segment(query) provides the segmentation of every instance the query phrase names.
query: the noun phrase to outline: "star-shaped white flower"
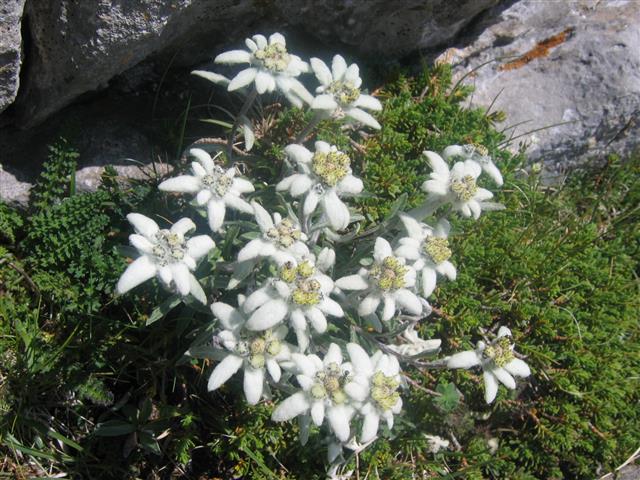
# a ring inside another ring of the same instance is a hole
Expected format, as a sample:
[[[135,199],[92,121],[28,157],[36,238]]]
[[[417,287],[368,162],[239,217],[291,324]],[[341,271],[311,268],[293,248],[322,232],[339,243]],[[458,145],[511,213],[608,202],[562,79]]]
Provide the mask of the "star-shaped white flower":
[[[361,346],[350,342],[347,347],[353,370],[353,375],[350,382],[345,385],[345,392],[358,403],[358,411],[364,418],[360,442],[365,443],[369,442],[376,437],[380,420],[384,419],[389,429],[393,427],[394,415],[400,413],[402,406],[402,400],[397,390],[401,384],[400,367],[397,358],[392,355],[387,355],[378,351],[370,358]]]
[[[208,219],[210,228],[216,233],[221,228],[224,222],[227,207],[246,213],[253,214],[253,209],[249,203],[240,197],[244,194],[254,192],[254,186],[247,180],[236,176],[236,171],[234,167],[225,170],[214,162],[210,155],[202,149],[194,148],[189,153],[196,158],[198,162],[192,162],[193,175],[183,175],[165,180],[159,186],[160,190],[171,192],[196,193],[195,201],[200,206],[207,205]]]
[[[421,289],[424,299],[428,298],[436,287],[437,273],[445,276],[451,280],[455,280],[457,272],[452,263],[448,260],[452,253],[447,239],[450,229],[450,223],[445,219],[441,219],[434,229],[422,223],[407,215],[401,215],[400,217],[409,236],[399,239],[399,247],[395,250],[395,254],[413,263],[412,267],[421,273],[420,280]]]
[[[327,248],[321,252],[315,265],[312,258],[296,263],[287,261],[280,269],[278,277],[270,279],[265,286],[252,293],[244,304],[245,313],[252,314],[245,325],[249,330],[260,331],[271,328],[288,319],[296,334],[299,351],[305,351],[309,344],[310,333],[308,322],[317,333],[324,333],[327,328],[326,316],[343,317],[344,313],[340,305],[329,297],[334,287],[334,281],[321,271],[335,260],[335,253]]]
[[[141,256],[131,263],[119,279],[117,286],[117,292],[122,294],[156,275],[166,287],[185,296],[191,292],[201,300],[204,295],[200,286],[191,271],[195,270],[197,260],[206,255],[215,245],[214,241],[207,235],[199,235],[188,240],[184,239],[186,233],[196,228],[195,224],[188,218],[184,218],[178,221],[169,229],[160,229],[156,222],[146,216],[136,213],[130,213],[127,218],[137,232],[129,237],[130,243],[137,249]]]
[[[462,216],[478,219],[483,209],[494,209],[495,204],[491,204],[490,208],[485,208],[485,201],[494,197],[491,192],[477,185],[477,180],[482,171],[481,165],[473,160],[455,163],[451,170],[443,159],[436,152],[426,151],[424,153],[433,171],[430,175],[430,180],[425,181],[421,189],[429,194],[426,202],[434,202],[442,204],[450,202],[453,210],[461,212]]]
[[[315,355],[292,354],[292,359],[300,373],[295,377],[302,390],[286,399],[276,407],[272,415],[272,421],[284,421],[292,419],[300,415],[310,414],[314,424],[321,426],[326,418],[332,431],[341,442],[346,442],[350,436],[350,421],[356,411],[352,400],[346,393],[344,389],[350,378],[353,369],[349,363],[343,363],[342,353],[338,345],[332,342],[323,360]]]
[[[476,350],[461,352],[447,358],[447,368],[462,368],[466,369],[476,366],[482,366],[485,385],[485,399],[487,403],[492,403],[497,394],[499,382],[512,390],[516,388],[514,377],[528,377],[531,373],[527,364],[514,356],[511,332],[507,327],[500,327],[497,336],[488,346],[482,341],[478,342]]]
[[[270,257],[279,265],[289,262],[295,262],[310,254],[305,242],[308,236],[301,232],[300,227],[295,220],[288,218],[283,219],[279,213],[274,213],[272,217],[258,202],[251,202],[256,221],[263,235],[248,242],[238,253],[238,261],[243,262],[261,257]]]
[[[251,38],[244,40],[248,50],[234,50],[222,53],[215,58],[215,63],[234,64],[240,64],[247,63],[251,66],[239,72],[230,82],[227,87],[230,92],[254,83],[257,92],[261,94],[278,90],[284,94],[290,102],[296,106],[301,107],[303,101],[310,104],[313,100],[312,96],[301,83],[295,78],[302,73],[308,72],[309,66],[297,56],[287,52],[285,37],[279,33],[274,33],[268,39],[262,35],[255,35]]]
[[[477,162],[481,167],[495,182],[499,186],[503,186],[503,178],[500,171],[496,166],[492,159],[488,154],[488,150],[484,146],[475,144],[467,144],[462,146],[458,145],[454,145],[446,147],[441,156],[446,160],[451,160],[457,158],[463,160],[472,160]]]
[[[303,146],[298,144],[288,145],[285,149],[286,154],[296,163],[299,172],[285,178],[277,184],[276,189],[280,191],[289,191],[293,197],[305,196],[303,207],[303,212],[305,216],[311,215],[319,205],[333,230],[343,230],[348,226],[351,217],[348,208],[339,197],[357,195],[363,190],[363,184],[360,179],[352,175],[350,157],[324,141],[317,141],[315,145],[315,152],[313,153]]]
[[[219,319],[225,329],[217,334],[217,338],[229,353],[214,369],[208,381],[208,390],[213,392],[223,384],[242,367],[244,372],[243,386],[246,399],[249,404],[255,405],[262,397],[266,382],[265,370],[274,381],[279,382],[281,375],[281,364],[289,360],[291,353],[290,347],[284,340],[287,333],[287,327],[281,324],[275,328],[259,332],[250,331],[245,328],[246,318],[240,310],[221,302],[217,302],[211,305],[211,309],[215,317]],[[240,297],[240,307],[244,298]]]
[[[350,120],[359,122],[375,129],[381,129],[380,125],[373,116],[363,110],[379,111],[383,109],[381,104],[376,98],[359,92],[362,81],[359,75],[359,68],[354,62],[348,68],[343,56],[337,55],[333,58],[331,71],[322,60],[315,58],[310,59],[311,66],[320,84],[316,91],[319,95],[314,99],[311,105],[312,109],[322,112],[327,116],[338,119],[345,117]]]
[[[415,287],[416,273],[412,267],[405,265],[405,258],[395,257],[389,243],[384,239],[380,237],[376,239],[374,250],[374,264],[368,269],[361,269],[358,274],[342,277],[336,281],[336,285],[339,289],[361,291],[367,293],[360,303],[358,309],[358,315],[367,316],[375,313],[381,303],[384,304],[382,315],[382,321],[388,321],[395,315],[398,310],[403,310],[413,315],[420,315],[423,310],[423,305],[419,298],[409,289]]]

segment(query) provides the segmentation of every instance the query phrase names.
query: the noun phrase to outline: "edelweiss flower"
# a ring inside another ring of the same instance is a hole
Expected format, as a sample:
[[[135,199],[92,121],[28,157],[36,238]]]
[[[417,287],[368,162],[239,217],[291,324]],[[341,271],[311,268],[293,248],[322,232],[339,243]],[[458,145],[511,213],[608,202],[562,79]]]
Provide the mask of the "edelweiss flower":
[[[221,331],[217,336],[226,350],[230,352],[214,369],[208,381],[208,390],[213,392],[223,384],[242,367],[244,371],[243,387],[247,402],[253,405],[258,403],[263,393],[265,382],[265,368],[271,377],[276,382],[280,381],[281,373],[280,363],[285,362],[290,359],[290,349],[288,344],[283,341],[287,333],[287,328],[283,325],[260,332],[249,331],[245,328],[246,320],[241,311],[221,302],[211,304],[211,309],[215,317],[219,319],[225,330]],[[243,298],[239,302],[241,307]]]
[[[446,163],[436,152],[426,151],[424,152],[434,172],[429,175],[431,179],[424,182],[421,188],[437,201],[441,203],[451,202],[453,210],[461,212],[463,216],[478,219],[481,213],[485,206],[483,202],[492,198],[493,194],[488,190],[478,187],[477,180],[482,171],[481,166],[473,160],[455,163],[451,171]],[[432,200],[427,197],[427,201]]]
[[[296,378],[302,390],[290,396],[277,406],[272,415],[272,421],[286,421],[301,415],[310,413],[313,422],[319,426],[323,424],[326,415],[331,430],[340,441],[345,442],[350,438],[350,421],[356,411],[351,399],[344,390],[345,386],[350,380],[352,368],[350,364],[344,363],[341,351],[337,344],[332,343],[322,361],[317,355],[309,355],[293,354],[292,359],[301,373]]]
[[[355,64],[351,64],[348,68],[343,56],[337,55],[333,58],[331,71],[322,60],[315,58],[310,59],[311,66],[320,84],[316,91],[319,95],[314,99],[311,105],[312,109],[322,111],[327,115],[337,119],[346,117],[376,129],[381,129],[380,125],[373,116],[361,109],[377,111],[383,110],[381,103],[374,97],[360,93],[360,88],[362,81],[359,75],[359,67]]]
[[[441,219],[434,229],[407,215],[400,215],[401,219],[409,236],[399,239],[399,246],[395,251],[396,255],[413,262],[413,268],[421,272],[420,280],[423,297],[428,298],[436,287],[436,272],[447,277],[451,280],[456,280],[456,269],[448,260],[452,253],[447,239],[450,229],[450,223],[445,219]]]
[[[270,257],[279,265],[289,262],[296,262],[309,254],[309,250],[304,243],[307,239],[306,235],[302,233],[298,224],[289,218],[282,219],[279,213],[274,213],[272,218],[266,210],[256,202],[252,202],[251,205],[258,225],[262,233],[261,237],[252,240],[243,247],[238,254],[238,261],[242,262],[260,257]]]
[[[388,348],[404,356],[415,356],[423,354],[435,352],[440,348],[441,340],[438,339],[424,340],[420,338],[415,330],[413,325],[411,325],[403,332],[402,336],[406,343],[400,344],[393,344],[387,345]]]
[[[166,180],[159,185],[160,190],[172,192],[196,193],[196,203],[201,206],[207,204],[209,226],[214,232],[218,231],[224,223],[227,206],[242,212],[252,214],[253,210],[250,204],[241,198],[242,194],[254,191],[254,187],[248,180],[235,177],[237,171],[234,167],[224,170],[218,165],[214,161],[208,153],[201,149],[195,148],[190,150],[190,155],[194,156],[198,161],[192,163],[193,175],[183,175]]]
[[[335,260],[335,253],[329,249],[324,249],[319,256],[317,266],[309,259],[297,263],[287,262],[280,268],[278,277],[273,279],[265,286],[252,293],[247,299],[244,305],[244,311],[251,315],[246,325],[249,330],[259,331],[271,328],[288,318],[296,334],[300,351],[305,351],[309,343],[308,321],[317,333],[325,333],[327,326],[326,314],[336,317],[342,317],[344,313],[340,305],[329,297],[333,289],[334,284],[330,277],[320,271]]]
[[[527,364],[513,355],[514,346],[511,342],[511,331],[506,327],[500,327],[496,339],[487,346],[483,341],[479,341],[475,351],[467,351],[452,355],[447,360],[447,368],[469,368],[480,365],[482,367],[485,386],[485,401],[490,404],[496,397],[499,381],[508,388],[513,390],[517,387],[513,376],[525,378],[531,373]]]
[[[201,299],[204,295],[200,286],[189,270],[195,270],[197,260],[206,255],[215,245],[214,241],[207,235],[199,235],[185,241],[185,233],[196,228],[195,224],[189,218],[184,218],[175,223],[169,230],[159,228],[153,220],[141,214],[133,213],[126,216],[137,232],[129,237],[131,244],[137,249],[141,256],[129,265],[118,281],[117,292],[122,294],[156,275],[157,275],[165,286],[185,296],[191,292]]]
[[[442,155],[445,160],[449,160],[458,157],[463,160],[472,160],[477,162],[481,167],[495,182],[499,186],[503,186],[503,179],[501,173],[494,163],[492,159],[488,154],[487,148],[482,145],[476,144],[467,144],[462,146],[457,145],[453,145],[445,148]]]
[[[254,82],[256,90],[259,94],[280,90],[295,106],[302,107],[302,101],[310,104],[313,100],[312,96],[295,77],[309,70],[309,65],[297,56],[287,53],[285,37],[279,33],[275,33],[270,36],[268,41],[263,35],[255,35],[250,39],[246,39],[245,43],[249,51],[243,50],[234,50],[222,53],[215,58],[216,63],[236,64],[249,63],[250,67],[238,73],[230,82],[228,86],[228,91],[233,91],[246,86]]]
[[[379,426],[380,418],[384,419],[390,429],[393,427],[394,419],[393,415],[400,413],[402,406],[402,399],[397,391],[401,383],[399,363],[395,356],[383,354],[380,350],[370,358],[361,346],[351,342],[347,347],[353,369],[353,376],[350,382],[344,386],[345,392],[352,398],[358,402],[358,409],[364,418],[360,441],[365,444],[376,437]]]
[[[333,230],[343,230],[349,225],[350,215],[348,207],[341,201],[340,196],[356,195],[362,191],[363,187],[362,181],[351,174],[350,159],[347,155],[336,148],[323,141],[317,141],[315,145],[315,153],[311,152],[302,145],[294,144],[288,146],[284,149],[288,156],[296,162],[300,172],[285,178],[276,185],[278,191],[288,190],[293,197],[306,195],[303,206],[303,212],[307,216],[314,212],[319,203]]]
[[[373,315],[382,301],[384,304],[382,320],[387,321],[393,317],[398,309],[405,310],[413,315],[421,315],[423,307],[421,301],[409,288],[415,287],[416,273],[414,269],[405,265],[405,260],[394,256],[390,244],[382,237],[376,239],[374,250],[374,265],[368,269],[361,269],[358,274],[342,277],[336,281],[336,286],[341,289],[348,290],[359,290],[366,291],[367,295],[360,303],[358,309],[359,316]]]

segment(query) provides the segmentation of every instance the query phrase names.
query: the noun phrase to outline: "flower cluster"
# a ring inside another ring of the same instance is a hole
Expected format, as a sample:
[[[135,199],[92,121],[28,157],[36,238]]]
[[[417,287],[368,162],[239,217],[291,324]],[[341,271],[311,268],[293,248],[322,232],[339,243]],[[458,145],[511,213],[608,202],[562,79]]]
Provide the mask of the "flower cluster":
[[[310,151],[301,145],[290,145],[285,148],[285,152],[297,165],[299,172],[283,179],[275,186],[278,191],[287,191],[294,197],[304,196],[303,212],[306,217],[312,215],[320,204],[323,218],[327,220],[333,230],[342,230],[347,228],[351,218],[348,207],[342,202],[340,197],[357,195],[363,191],[363,182],[352,175],[349,156],[343,152],[323,141],[317,141],[315,145],[315,153]]]
[[[462,352],[449,357],[446,365],[450,368],[469,368],[477,366],[482,367],[485,386],[485,399],[487,403],[492,403],[497,394],[499,383],[512,390],[517,387],[513,376],[525,378],[531,374],[530,369],[524,361],[515,356],[511,332],[508,328],[503,326],[499,330],[495,339],[487,345],[484,341],[479,341],[476,350]]]
[[[287,334],[287,329],[283,324],[277,328],[256,332],[247,328],[247,320],[242,311],[221,302],[211,304],[212,313],[220,322],[224,329],[217,334],[216,338],[228,353],[212,372],[208,382],[208,389],[212,391],[217,389],[242,367],[244,371],[244,392],[248,403],[256,405],[262,396],[265,384],[265,369],[274,382],[279,382],[281,375],[281,363],[290,359],[291,347],[284,340]],[[238,302],[241,307],[246,300],[241,295]]]
[[[374,262],[369,269],[363,268],[356,274],[340,278],[335,284],[341,289],[362,291],[364,293],[358,306],[358,315],[365,317],[375,314],[379,306],[383,303],[382,320],[387,321],[394,317],[398,310],[404,310],[414,315],[420,315],[423,310],[423,305],[415,293],[410,290],[415,289],[416,281],[416,272],[414,268],[405,265],[405,258],[394,256],[390,245],[385,239],[380,237],[376,241],[374,249]]]
[[[305,243],[307,236],[301,231],[297,220],[284,218],[277,212],[270,215],[259,203],[251,202],[256,222],[262,234],[248,243],[238,252],[238,262],[243,262],[261,257],[271,258],[280,265],[286,262],[292,262],[309,254],[309,250]]]
[[[296,379],[300,387],[300,391],[290,396],[277,406],[272,416],[273,421],[283,421],[302,416],[301,424],[306,431],[311,421],[319,427],[326,421],[337,445],[347,442],[352,436],[350,424],[356,418],[362,419],[362,429],[358,436],[361,443],[369,443],[377,436],[380,420],[384,420],[389,428],[393,428],[394,416],[401,412],[402,400],[398,391],[401,384],[400,367],[397,358],[377,351],[370,357],[360,345],[351,342],[345,346],[351,362],[344,362],[342,350],[337,344],[331,343],[323,359],[314,354],[308,355],[292,354],[292,360],[295,365]],[[330,448],[330,461],[333,461],[339,452]]]
[[[284,36],[278,33],[273,33],[268,39],[262,35],[256,35],[244,41],[248,50],[233,50],[218,55],[215,59],[215,63],[232,64],[249,64],[249,67],[241,71],[229,82],[227,87],[228,91],[234,91],[248,86],[253,83],[257,93],[261,94],[278,90],[282,93],[296,106],[302,106],[303,101],[308,103],[312,102],[312,96],[305,88],[296,77],[309,70],[308,64],[295,55],[288,53]]]
[[[188,152],[198,161],[192,163],[192,169],[193,175],[183,175],[166,180],[159,185],[160,190],[171,192],[190,193],[197,193],[195,200],[198,205],[206,205],[207,209],[210,228],[214,232],[218,231],[223,225],[227,207],[249,214],[253,213],[253,208],[241,196],[254,191],[254,186],[247,180],[236,176],[236,168],[223,169],[219,164],[218,166],[207,152],[195,147]]]
[[[119,280],[117,286],[117,292],[122,294],[151,278],[158,276],[164,286],[185,296],[195,291],[200,292],[201,288],[191,271],[195,270],[197,261],[208,253],[215,245],[214,241],[207,235],[199,235],[188,240],[184,239],[186,233],[197,228],[190,218],[184,218],[173,224],[170,229],[160,229],[156,222],[142,214],[132,213],[126,217],[137,232],[129,237],[130,242],[141,255],[129,265]]]
[[[265,330],[288,320],[297,336],[299,351],[305,351],[309,343],[309,324],[318,333],[324,333],[327,328],[327,315],[335,317],[342,317],[344,313],[340,305],[329,296],[335,287],[332,279],[321,271],[320,266],[327,263],[322,261],[317,264],[308,259],[298,263],[290,262],[285,263],[278,271],[278,276],[267,279],[264,286],[251,294],[245,303],[245,311],[251,315],[247,323],[248,328],[254,330]],[[327,249],[320,254],[331,257],[334,253]]]
[[[362,81],[359,74],[359,67],[355,64],[347,65],[343,57],[336,54],[333,59],[331,69],[320,59],[314,57],[310,61],[311,67],[320,85],[315,91],[320,94],[312,101],[311,108],[331,118],[338,119],[346,118],[348,121],[361,123],[375,129],[381,129],[380,125],[374,117],[364,110],[378,111],[382,110],[382,105],[375,97],[361,93]]]
[[[401,390],[406,387],[400,364],[420,361],[424,368],[483,368],[487,403],[494,401],[500,383],[513,390],[516,378],[530,375],[529,366],[514,353],[510,330],[502,326],[493,342],[478,341],[477,349],[426,362],[419,359],[440,352],[441,340],[420,338],[417,327],[432,311],[429,301],[439,278],[456,279],[455,248],[450,242],[451,226],[446,216],[456,212],[477,219],[483,210],[496,210],[502,207],[489,201],[494,194],[479,185],[484,172],[499,186],[504,180],[485,148],[478,145],[450,146],[441,154],[425,151],[426,163],[433,171],[421,187],[426,194],[423,205],[360,234],[357,213],[347,204],[365,190],[349,151],[319,140],[310,145],[305,141],[319,120],[345,121],[377,129],[381,127],[371,113],[383,109],[379,100],[363,92],[359,69],[336,54],[330,68],[319,58],[310,59],[311,69],[320,83],[314,98],[297,77],[309,71],[309,64],[289,52],[284,37],[276,32],[268,38],[258,34],[245,41],[247,50],[234,50],[217,55],[216,63],[249,65],[229,79],[215,72],[194,72],[232,91],[245,92],[246,100],[223,149],[190,148],[191,172],[167,179],[158,186],[162,191],[193,195],[191,205],[201,212],[221,248],[207,235],[185,237],[197,224],[185,217],[166,231],[152,220],[138,213],[127,216],[136,231],[129,239],[140,255],[123,273],[116,290],[121,294],[155,276],[177,297],[193,296],[203,303],[211,303],[213,334],[205,344],[194,344],[186,354],[217,360],[207,382],[210,392],[222,388],[242,368],[244,397],[252,406],[265,398],[279,399],[282,391],[288,395],[276,405],[271,418],[275,421],[298,419],[301,429],[300,441],[306,443],[312,423],[326,432],[331,473],[342,460],[343,447],[358,452],[379,436],[381,422],[391,429],[402,408]],[[297,108],[307,104],[316,116],[283,150],[283,175],[267,189],[241,176],[233,157],[235,129],[244,126],[245,150],[251,149],[253,136],[247,114],[255,96],[279,91]],[[203,275],[215,277],[215,290],[205,293],[193,272],[208,270]],[[448,446],[449,441],[427,434],[433,453]],[[207,266],[196,270],[197,262],[211,252]],[[230,280],[225,291],[217,277]]]
[[[486,201],[493,199],[493,193],[486,189],[482,188],[478,185],[478,178],[483,170],[482,165],[475,160],[470,158],[463,161],[458,161],[450,168],[445,160],[435,152],[425,151],[424,153],[433,171],[430,175],[430,179],[423,183],[422,188],[428,195],[422,207],[423,211],[432,211],[430,207],[448,204],[452,210],[460,212],[463,216],[478,219],[483,210],[493,210],[500,209],[501,205]],[[454,158],[459,156],[454,154]]]

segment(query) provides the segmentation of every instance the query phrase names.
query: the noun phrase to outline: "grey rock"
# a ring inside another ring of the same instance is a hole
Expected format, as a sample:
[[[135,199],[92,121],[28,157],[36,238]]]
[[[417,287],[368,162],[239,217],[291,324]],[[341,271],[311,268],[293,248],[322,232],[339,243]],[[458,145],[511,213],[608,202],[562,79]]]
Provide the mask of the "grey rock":
[[[0,168],[0,201],[10,205],[22,208],[27,208],[29,201],[30,191],[33,187],[33,181],[22,181],[13,173]],[[124,185],[132,179],[139,180],[147,180],[151,178],[159,178],[173,171],[173,167],[169,164],[157,162],[150,162],[142,165],[131,160],[128,165],[108,164],[114,168],[117,174],[116,180]],[[76,171],[75,178],[77,192],[92,192],[97,190],[101,183],[101,178],[106,166],[85,166]],[[121,163],[126,163],[128,159],[120,159]]]
[[[577,164],[600,159],[608,152],[630,153],[640,145],[640,2],[619,0],[603,1],[577,0],[569,2],[546,2],[523,0],[487,12],[477,26],[477,36],[468,44],[446,50],[437,60],[452,63],[457,78],[470,74],[465,81],[475,87],[471,104],[503,111],[507,114],[505,132],[514,139],[509,146],[515,150],[524,145],[531,161],[543,161],[549,170],[567,170]]]
[[[137,64],[153,53],[164,49],[184,31],[188,28],[190,15],[194,15],[206,22],[212,20],[217,11],[213,8],[210,13],[198,5],[217,3],[180,0],[168,2],[161,0],[135,0],[129,1],[89,0],[78,2],[67,0],[42,0],[27,3],[27,19],[32,38],[33,48],[28,52],[30,69],[16,106],[18,123],[25,128],[35,125],[83,93],[106,87],[111,78]]]
[[[640,479],[640,466],[633,464],[635,465],[629,465],[623,468],[619,471],[619,475],[617,480],[636,480]]]
[[[3,0],[0,6],[0,112],[4,111],[14,100],[17,94],[20,81],[19,75],[22,58],[22,46],[21,21],[25,0]]]
[[[147,180],[155,178],[159,178],[173,171],[173,167],[169,164],[163,163],[152,162],[144,164],[137,164],[132,161],[130,165],[111,165],[115,170],[117,174],[116,180],[124,184],[132,180]],[[86,166],[78,170],[75,175],[76,187],[79,192],[92,192],[97,190],[101,183],[101,177],[105,170],[105,166]]]
[[[23,207],[28,203],[30,189],[41,171],[41,165],[48,155],[47,145],[56,144],[60,138],[66,138],[69,144],[79,152],[76,186],[79,191],[93,191],[98,187],[101,175],[107,165],[113,166],[122,178],[142,178],[166,173],[167,156],[163,145],[153,138],[153,129],[149,127],[151,105],[153,93],[146,96],[129,94],[125,95],[107,95],[82,104],[74,105],[54,115],[51,120],[29,130],[22,130],[12,127],[0,128],[0,150],[2,157],[3,168],[0,172],[0,200]],[[166,109],[176,110],[175,105],[179,100],[178,95],[171,95],[172,102]],[[158,101],[164,105],[164,100]]]
[[[76,145],[81,153],[81,161],[76,176],[76,186],[79,191],[94,191],[100,186],[101,176],[106,166],[113,166],[120,177],[138,179],[147,178],[154,172],[155,162],[151,155],[153,148],[149,138],[142,132],[128,125],[121,125],[109,120],[99,120],[92,123],[76,140]],[[167,168],[162,168],[162,173],[166,172]]]
[[[598,480],[636,480],[640,479],[640,465],[637,464],[637,456],[638,452],[635,452],[633,456],[623,465],[619,467],[613,472],[600,476]]]
[[[192,65],[219,52],[222,43],[237,45],[246,34],[259,32],[263,25],[276,25],[280,28],[295,27],[330,43],[351,46],[356,53],[396,58],[421,48],[438,45],[452,38],[481,11],[496,4],[499,0],[463,0],[456,2],[445,0],[365,0],[357,1],[329,0],[321,2],[313,0],[84,0],[40,0],[27,2],[27,21],[33,44],[28,53],[29,71],[16,105],[16,122],[23,127],[33,126],[84,93],[104,87],[110,79],[152,56],[169,57],[177,65]]]
[[[367,0],[355,1],[333,0],[322,1],[312,0],[275,0],[274,5],[292,25],[301,27],[326,43],[335,44],[337,39],[343,44],[352,47],[359,55],[379,58],[396,59],[425,48],[430,48],[441,45],[454,38],[460,30],[480,13],[490,7],[497,4],[499,0],[463,0],[453,2],[449,0]]]
[[[0,165],[0,201],[12,205],[17,205],[23,207],[27,206],[29,199],[29,192],[32,187],[32,183],[25,181],[21,181],[15,173],[6,170]]]

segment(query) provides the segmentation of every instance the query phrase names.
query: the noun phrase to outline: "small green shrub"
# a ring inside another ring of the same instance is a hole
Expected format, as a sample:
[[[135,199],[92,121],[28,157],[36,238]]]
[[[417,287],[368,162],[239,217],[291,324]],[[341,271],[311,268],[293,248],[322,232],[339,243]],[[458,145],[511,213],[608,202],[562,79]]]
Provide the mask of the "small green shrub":
[[[23,225],[24,220],[21,214],[18,210],[0,202],[0,242],[11,244],[15,243],[17,239],[17,235]]]
[[[48,160],[44,163],[39,177],[30,194],[30,206],[37,210],[42,210],[50,206],[75,193],[75,172],[79,155],[77,151],[71,147],[65,139],[60,139],[56,144],[49,146],[49,155]]]
[[[111,195],[102,189],[96,192],[69,197],[38,212],[29,218],[29,230],[25,238],[22,248],[29,253],[29,263],[34,272],[34,276],[44,292],[51,296],[53,301],[64,306],[64,310],[77,310],[87,312],[97,311],[106,297],[112,293],[118,274],[124,262],[113,246],[109,246],[109,236],[114,233],[111,229]]]

